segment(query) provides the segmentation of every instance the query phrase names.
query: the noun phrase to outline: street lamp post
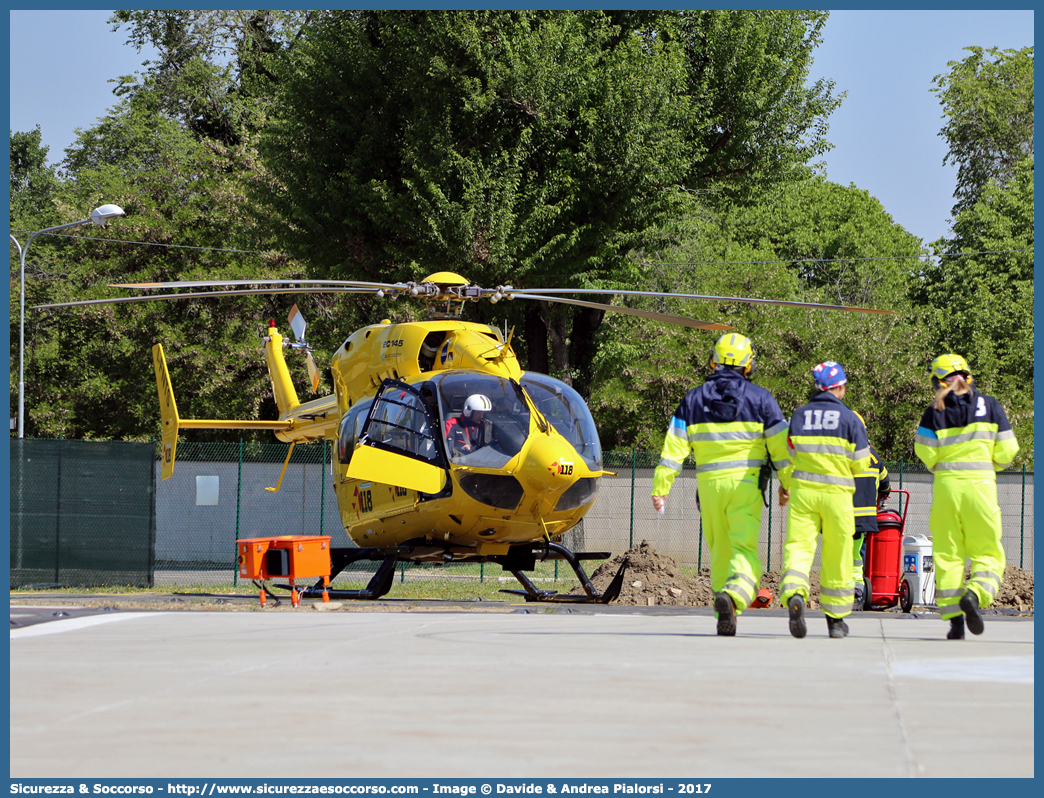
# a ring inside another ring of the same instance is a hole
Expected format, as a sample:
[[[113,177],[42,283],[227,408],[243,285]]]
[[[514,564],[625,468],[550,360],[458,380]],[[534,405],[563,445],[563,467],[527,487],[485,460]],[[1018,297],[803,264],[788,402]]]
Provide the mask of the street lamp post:
[[[31,234],[23,248],[11,233],[10,237],[12,242],[18,248],[20,261],[20,309],[18,405],[17,437],[21,440],[24,436],[24,331],[25,309],[25,262],[28,249],[34,239],[41,234],[54,232],[90,222],[102,227],[109,219],[126,215],[123,209],[116,205],[106,204],[95,209],[89,218],[66,224],[37,231]]]

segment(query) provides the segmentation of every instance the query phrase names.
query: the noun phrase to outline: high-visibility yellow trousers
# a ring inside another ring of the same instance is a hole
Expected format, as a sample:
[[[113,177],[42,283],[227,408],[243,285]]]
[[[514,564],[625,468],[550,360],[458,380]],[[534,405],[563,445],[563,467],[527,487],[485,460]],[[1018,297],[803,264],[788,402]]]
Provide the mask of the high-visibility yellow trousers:
[[[799,480],[793,480],[788,508],[788,517],[780,591],[780,602],[785,607],[791,596],[800,593],[807,603],[810,591],[809,574],[816,550],[819,535],[822,531],[822,548],[820,582],[820,602],[825,615],[841,619],[851,613],[854,599],[853,566],[853,551],[854,517],[852,509],[852,490],[811,487]]]
[[[953,472],[935,475],[929,524],[932,536],[937,601],[941,617],[947,619],[962,615],[958,603],[966,589],[976,593],[980,607],[988,606],[996,596],[1002,582],[1006,561],[1005,553],[1001,543],[1001,514],[997,498],[996,480],[993,474],[964,475]],[[964,580],[966,557],[971,559],[971,574],[966,586]]]
[[[758,556],[758,542],[760,534],[763,497],[757,486],[759,469],[754,469],[723,476],[698,476],[698,492],[703,532],[711,554],[711,578],[713,591],[727,593],[732,599],[738,615],[749,606],[758,590],[762,573],[762,564]]]
[[[853,566],[852,573],[854,588],[862,585],[864,578],[864,567],[863,548],[869,533],[864,532],[860,537],[853,540]]]

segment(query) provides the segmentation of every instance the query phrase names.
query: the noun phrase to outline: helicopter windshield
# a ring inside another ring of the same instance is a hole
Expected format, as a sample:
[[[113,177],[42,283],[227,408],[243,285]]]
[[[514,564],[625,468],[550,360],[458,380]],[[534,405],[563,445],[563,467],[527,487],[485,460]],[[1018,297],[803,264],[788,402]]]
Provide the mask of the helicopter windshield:
[[[454,371],[433,378],[432,383],[437,385],[441,416],[447,452],[452,463],[488,468],[501,468],[519,453],[529,433],[530,412],[522,394],[510,380],[478,372]]]
[[[578,393],[563,382],[543,374],[527,373],[521,378],[521,383],[539,410],[562,436],[570,442],[592,471],[602,470],[602,460],[600,444],[594,420],[586,404]]]

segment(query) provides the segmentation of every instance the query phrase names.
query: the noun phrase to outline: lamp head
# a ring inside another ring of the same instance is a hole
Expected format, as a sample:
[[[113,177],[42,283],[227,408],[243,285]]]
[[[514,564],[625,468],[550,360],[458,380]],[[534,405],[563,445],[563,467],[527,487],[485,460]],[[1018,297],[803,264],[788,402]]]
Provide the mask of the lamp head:
[[[116,205],[110,204],[106,204],[93,210],[90,217],[92,222],[99,226],[103,226],[107,220],[117,217],[125,216],[123,209]]]

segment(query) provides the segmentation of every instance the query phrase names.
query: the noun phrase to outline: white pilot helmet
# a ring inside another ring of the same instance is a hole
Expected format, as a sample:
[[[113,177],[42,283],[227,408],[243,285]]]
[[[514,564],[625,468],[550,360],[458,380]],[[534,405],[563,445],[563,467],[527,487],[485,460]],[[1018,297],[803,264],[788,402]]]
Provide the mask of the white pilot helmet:
[[[473,394],[466,399],[463,410],[463,416],[469,419],[474,411],[487,412],[492,410],[492,404],[490,400],[487,396],[480,394]]]

